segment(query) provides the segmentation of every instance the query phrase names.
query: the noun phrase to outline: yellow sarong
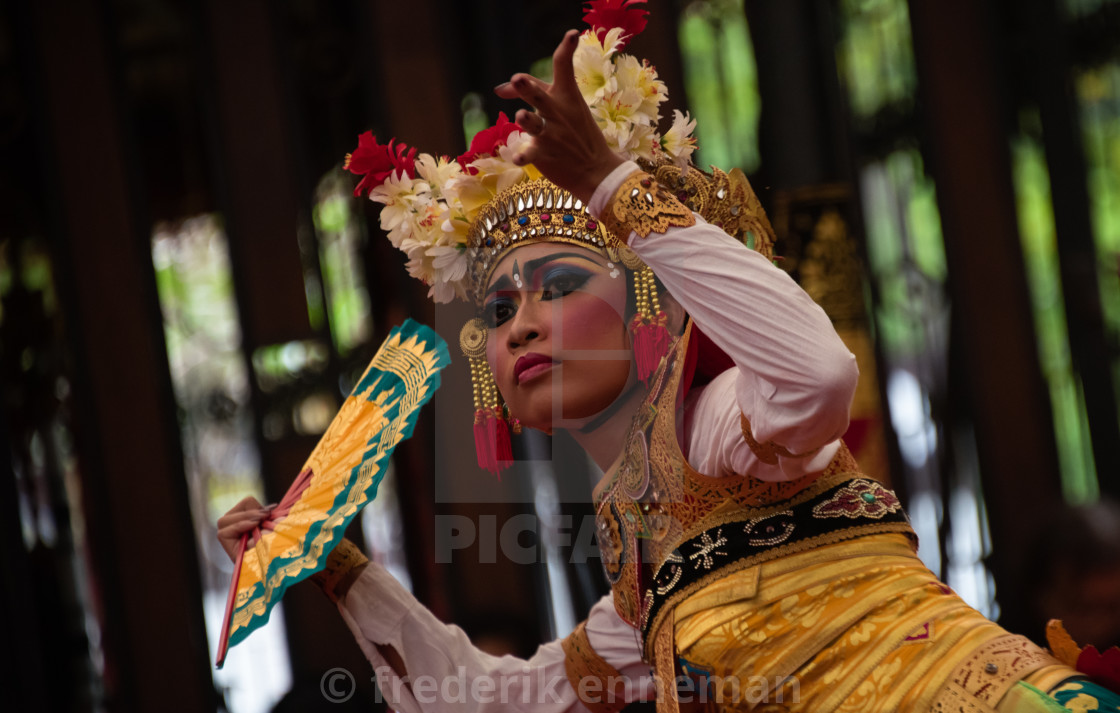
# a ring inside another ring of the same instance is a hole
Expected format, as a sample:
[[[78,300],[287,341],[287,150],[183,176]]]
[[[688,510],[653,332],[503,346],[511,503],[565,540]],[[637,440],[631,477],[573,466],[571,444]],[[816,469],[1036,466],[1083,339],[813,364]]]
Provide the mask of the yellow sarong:
[[[707,676],[718,707],[725,710],[787,710],[860,712],[930,710],[947,680],[975,650],[1007,633],[967,605],[920,562],[904,534],[881,534],[831,545],[763,564],[722,578],[681,602],[675,610],[675,643],[687,669]],[[1045,692],[1077,672],[1055,661],[1024,675],[1022,679]],[[1011,711],[1047,710],[1027,702],[1017,689],[986,706],[961,709]]]

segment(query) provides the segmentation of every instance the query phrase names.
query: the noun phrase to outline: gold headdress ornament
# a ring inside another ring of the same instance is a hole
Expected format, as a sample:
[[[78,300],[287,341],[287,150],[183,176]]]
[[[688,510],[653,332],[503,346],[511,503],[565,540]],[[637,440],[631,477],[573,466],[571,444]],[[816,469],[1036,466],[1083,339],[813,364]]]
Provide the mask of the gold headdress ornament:
[[[578,199],[547,181],[533,166],[517,166],[512,159],[531,138],[502,113],[496,125],[476,134],[468,151],[455,159],[422,154],[394,141],[382,146],[369,131],[359,136],[359,147],[345,158],[344,168],[362,177],[354,193],[383,204],[380,221],[391,242],[408,255],[407,271],[430,286],[429,295],[438,303],[467,298],[480,307],[491,272],[510,249],[538,242],[567,242],[596,251],[632,271],[637,310],[630,324],[639,376],[648,380],[669,347],[669,339],[653,273],[625,243],[626,236],[614,236]],[[669,95],[652,66],[620,51],[645,25],[644,0],[596,0],[587,3],[584,18],[592,28],[582,33],[573,60],[577,84],[611,149],[638,163],[656,179],[659,196],[666,193],[763,254],[772,257],[774,234],[750,185],[740,171],[707,173],[690,166],[695,121],[677,109],[670,130],[659,134],[660,105]],[[475,438],[480,466],[497,473],[512,461],[509,433],[510,416],[485,359],[487,328],[477,317],[462,328],[461,345],[470,362],[475,406]]]

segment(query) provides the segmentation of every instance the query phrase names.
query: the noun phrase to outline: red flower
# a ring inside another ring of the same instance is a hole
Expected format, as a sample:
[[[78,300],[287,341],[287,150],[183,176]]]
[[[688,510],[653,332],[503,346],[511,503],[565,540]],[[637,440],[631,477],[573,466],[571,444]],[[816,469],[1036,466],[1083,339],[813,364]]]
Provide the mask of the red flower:
[[[416,148],[409,149],[404,143],[394,146],[395,139],[391,139],[387,145],[379,145],[373,133],[368,131],[359,136],[359,144],[352,154],[347,154],[343,168],[363,177],[355,189],[354,196],[367,195],[372,189],[382,184],[394,172],[402,171],[411,178],[415,175],[415,156],[417,152]]]
[[[474,171],[468,168],[468,164],[481,156],[492,156],[497,154],[499,148],[506,145],[506,139],[512,133],[519,130],[518,125],[508,119],[504,112],[500,112],[497,123],[493,126],[478,132],[474,137],[468,150],[456,159],[465,171]]]
[[[645,4],[646,0],[589,0],[585,6],[584,21],[594,30],[601,41],[609,30],[617,27],[624,29],[622,48],[635,36],[643,31],[647,23],[648,10],[637,6]]]
[[[1103,653],[1099,652],[1094,645],[1088,645],[1081,652],[1077,660],[1076,669],[1080,672],[1085,674],[1095,682],[1115,692],[1120,693],[1120,648],[1112,646]]]

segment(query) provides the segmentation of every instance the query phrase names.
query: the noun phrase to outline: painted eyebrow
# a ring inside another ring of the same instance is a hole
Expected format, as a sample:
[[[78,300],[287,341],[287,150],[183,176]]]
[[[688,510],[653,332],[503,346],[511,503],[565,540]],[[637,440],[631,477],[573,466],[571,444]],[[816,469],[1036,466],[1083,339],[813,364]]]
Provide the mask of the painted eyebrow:
[[[572,257],[579,258],[591,263],[596,266],[602,268],[603,266],[587,255],[582,252],[578,252],[572,251],[552,254],[528,261],[524,265],[523,274],[526,282],[530,280],[533,273],[542,266],[548,263],[561,258]],[[495,292],[507,288],[511,281],[508,276],[502,275],[487,291],[484,298]]]
[[[506,289],[513,281],[507,276],[503,275],[492,285],[488,289],[483,298],[487,297],[492,293]]]

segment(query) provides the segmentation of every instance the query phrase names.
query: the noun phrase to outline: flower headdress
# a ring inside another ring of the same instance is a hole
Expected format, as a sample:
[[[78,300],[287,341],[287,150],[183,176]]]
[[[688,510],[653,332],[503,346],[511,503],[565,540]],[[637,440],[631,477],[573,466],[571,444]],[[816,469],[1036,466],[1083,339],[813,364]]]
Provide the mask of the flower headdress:
[[[494,126],[477,133],[467,151],[455,159],[424,154],[391,140],[382,146],[369,131],[360,136],[358,149],[348,155],[343,167],[362,177],[354,192],[382,204],[381,225],[394,245],[408,255],[407,271],[430,286],[429,294],[437,303],[470,296],[469,260],[470,230],[481,210],[507,189],[542,177],[532,165],[517,166],[512,159],[531,138],[502,113]],[[668,99],[667,89],[650,63],[620,52],[646,25],[645,0],[595,0],[587,3],[584,18],[591,27],[582,33],[573,60],[577,84],[611,149],[630,159],[687,165],[696,146],[692,134],[696,123],[678,109],[669,131],[659,134],[660,106]]]

